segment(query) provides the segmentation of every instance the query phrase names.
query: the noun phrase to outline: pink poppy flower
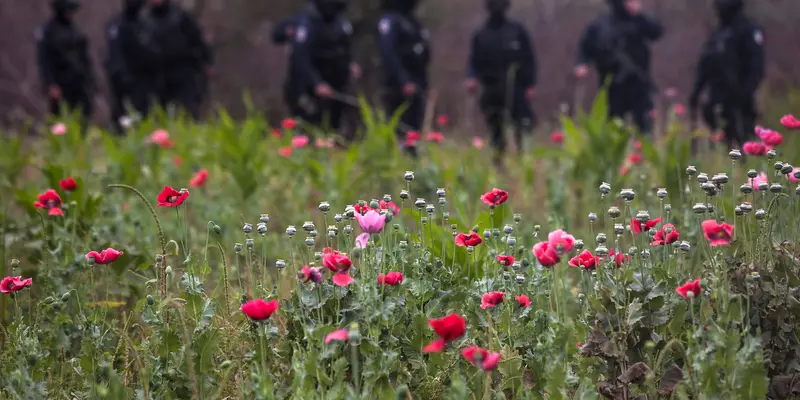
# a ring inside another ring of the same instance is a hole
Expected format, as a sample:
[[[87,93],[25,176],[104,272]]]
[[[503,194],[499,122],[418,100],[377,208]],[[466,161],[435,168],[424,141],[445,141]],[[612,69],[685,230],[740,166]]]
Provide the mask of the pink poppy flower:
[[[309,139],[307,136],[303,135],[297,135],[292,138],[291,142],[291,146],[294,148],[301,148],[306,147],[309,143]]]

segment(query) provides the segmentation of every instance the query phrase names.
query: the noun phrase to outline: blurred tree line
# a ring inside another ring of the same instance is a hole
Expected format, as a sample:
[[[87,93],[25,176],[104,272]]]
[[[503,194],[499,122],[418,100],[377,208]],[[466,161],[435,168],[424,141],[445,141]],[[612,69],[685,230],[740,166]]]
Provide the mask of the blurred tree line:
[[[199,16],[217,54],[217,77],[212,83],[211,103],[224,107],[238,117],[244,113],[243,93],[247,93],[258,107],[274,118],[282,117],[281,86],[286,67],[286,50],[273,45],[268,38],[272,27],[282,18],[305,7],[306,0],[182,0],[182,4]],[[543,118],[551,117],[560,105],[589,101],[596,85],[593,79],[587,82],[586,96],[576,96],[576,83],[570,74],[578,39],[587,22],[605,9],[604,0],[515,0],[513,16],[523,21],[531,30],[540,61],[540,82],[535,110]],[[43,116],[45,107],[35,69],[33,32],[49,15],[49,0],[0,0],[0,23],[5,29],[0,42],[0,124],[16,123]],[[419,12],[430,27],[434,54],[432,73],[433,88],[436,92],[436,109],[455,118],[474,115],[461,87],[471,32],[484,20],[483,0],[423,0]],[[645,0],[647,11],[662,19],[668,29],[667,36],[654,47],[654,72],[660,89],[677,88],[682,102],[692,82],[695,61],[703,41],[715,23],[710,0]],[[796,52],[800,26],[796,22],[800,17],[800,0],[749,0],[748,10],[764,25],[769,64],[768,73],[771,95],[779,96],[800,83],[800,52]],[[350,15],[355,31],[357,56],[366,76],[354,89],[376,102],[379,98],[377,81],[379,77],[375,32],[380,12],[378,0],[351,0]],[[105,56],[104,25],[119,7],[121,0],[85,0],[78,21],[90,37],[97,67]],[[108,117],[107,105],[102,91],[97,100],[98,123]]]

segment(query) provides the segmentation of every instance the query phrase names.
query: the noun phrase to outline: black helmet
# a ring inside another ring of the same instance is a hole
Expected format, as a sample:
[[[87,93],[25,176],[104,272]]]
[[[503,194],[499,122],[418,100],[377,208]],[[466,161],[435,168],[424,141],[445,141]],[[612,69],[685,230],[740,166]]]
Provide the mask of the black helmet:
[[[80,0],[51,0],[51,7],[57,12],[68,12],[77,10],[80,6]]]

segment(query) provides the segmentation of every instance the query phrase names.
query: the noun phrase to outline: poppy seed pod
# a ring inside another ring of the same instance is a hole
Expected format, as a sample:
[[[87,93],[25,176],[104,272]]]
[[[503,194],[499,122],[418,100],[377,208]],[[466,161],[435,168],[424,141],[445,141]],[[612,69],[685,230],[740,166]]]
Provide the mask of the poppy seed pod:
[[[639,211],[636,215],[635,217],[636,221],[643,224],[648,222],[649,220],[650,222],[650,215],[648,211]]]
[[[769,189],[769,184],[766,182],[760,182],[758,186],[758,190],[763,192]]]
[[[484,239],[488,239],[491,238],[491,230],[489,229],[484,229],[483,234]],[[455,235],[457,231],[456,229],[453,229],[453,234]]]
[[[393,224],[392,227],[394,231],[399,231],[400,229],[400,225],[398,224]]]
[[[388,212],[385,210],[383,210],[380,214],[385,216],[385,223],[387,224],[391,222],[393,218],[393,214],[392,212]]]
[[[588,216],[589,221],[592,222],[592,223],[597,221],[597,214],[593,213],[589,213]]]
[[[716,185],[721,185],[727,183],[729,180],[728,176],[724,173],[720,173],[714,175],[711,180]]]
[[[768,159],[774,159],[777,155],[777,153],[774,149],[767,151],[766,155]]]
[[[708,208],[706,204],[701,203],[697,203],[692,207],[692,211],[696,214],[703,214],[707,212]]]
[[[623,189],[620,193],[620,197],[624,200],[629,202],[632,201],[635,197],[635,193],[633,189]]]
[[[771,193],[778,194],[776,193],[781,193],[782,189],[782,185],[777,183],[773,183],[775,184],[770,185],[769,189]]]
[[[666,189],[664,188],[659,188],[656,193],[657,197],[661,199],[663,199],[667,197],[668,195],[668,193]]]
[[[498,229],[493,229],[492,232],[492,236],[498,238],[496,237],[500,237],[500,230]],[[472,231],[477,233],[477,226],[475,227],[473,227]]]
[[[624,225],[620,224],[615,224],[614,227],[614,231],[615,235],[619,236],[624,234],[625,230]]]
[[[796,179],[800,179],[800,168],[798,168],[798,169],[794,171],[793,176]]]
[[[574,248],[579,251],[583,249],[585,245],[583,240],[577,239],[579,240],[575,240],[574,244]]]
[[[167,266],[165,269],[165,273],[168,275],[172,275],[173,271],[172,267],[171,266]]]
[[[506,244],[509,246],[513,246],[516,245],[516,238],[512,236],[509,236],[506,240]]]
[[[511,278],[511,274],[508,272],[503,272],[503,279],[506,280],[510,280]]]
[[[291,237],[292,236],[294,236],[297,232],[297,231],[294,225],[289,225],[286,229],[286,234]]]
[[[275,264],[275,265],[278,270],[281,270],[285,268],[286,267],[286,263],[285,260],[279,259],[278,259]]]
[[[343,227],[344,233],[348,235],[352,233],[352,227],[351,225],[347,225]]]
[[[466,249],[466,250],[468,254],[472,254],[474,251],[474,247],[472,246],[468,246]]]
[[[61,297],[61,301],[64,303],[68,302],[70,298],[71,294],[71,292],[69,291],[64,293],[63,293]]]
[[[302,228],[304,231],[309,232],[315,230],[315,226],[314,223],[310,221],[307,221],[303,223]]]
[[[317,237],[318,233],[316,230],[313,230],[309,232],[309,236],[314,238]]]
[[[714,205],[710,203],[707,203],[706,205],[708,213],[714,213],[715,209]]]
[[[608,215],[612,218],[616,218],[620,217],[621,213],[621,211],[618,207],[614,206],[613,206],[608,209]]]
[[[534,232],[539,232],[541,230],[541,226],[539,224],[535,224],[537,225],[534,225],[533,230],[534,228]]]
[[[417,199],[415,202],[415,206],[420,209],[424,208],[427,204],[425,199],[421,198],[417,198]]]
[[[264,235],[267,233],[268,229],[267,230],[267,225],[264,223],[259,223],[257,226],[257,230],[259,234]]]
[[[795,190],[795,194],[798,195],[800,195],[800,184]]]
[[[746,202],[742,204],[741,203],[740,207],[745,213],[749,212],[753,210],[753,207],[751,203]]]
[[[636,255],[638,252],[638,247],[634,246],[633,246],[628,249],[628,255],[632,257]]]
[[[694,176],[697,172],[697,170],[695,166],[691,166],[691,165],[686,168],[686,175],[690,176]]]
[[[254,239],[249,238],[245,240],[245,245],[248,250],[252,250],[254,247]]]
[[[252,224],[248,223],[245,223],[242,229],[245,234],[248,234],[252,232],[253,228]]]
[[[430,204],[426,206],[426,211],[428,214],[432,214],[435,210],[435,206],[431,204]]]
[[[759,173],[754,169],[750,169],[747,173],[748,178],[754,179],[754,178],[758,177]]]
[[[20,265],[20,261],[17,259],[12,259],[10,263],[12,270],[16,270],[19,266]]]
[[[650,228],[652,229],[648,230],[648,234],[650,237],[654,237],[657,233],[659,231],[654,228]]]
[[[444,188],[438,188],[436,192],[437,196],[441,198],[446,196],[446,192]]]
[[[155,303],[155,301],[152,295],[147,295],[146,300],[147,304],[151,306],[153,306]]]
[[[352,206],[347,206],[345,209],[344,213],[344,217],[350,219],[354,218],[355,212],[355,208]]]
[[[321,202],[318,207],[320,211],[324,212],[322,213],[327,213],[331,208],[330,204],[327,202]]]
[[[701,173],[697,175],[697,181],[702,184],[707,183],[709,179],[707,174],[705,173]]]
[[[340,214],[335,214],[334,219],[334,220],[336,223],[340,223],[343,219],[343,216]]]
[[[759,209],[755,212],[755,216],[757,220],[763,220],[766,218],[767,214],[765,210],[763,209]]]
[[[373,200],[370,201],[369,206],[372,209],[379,209],[380,207],[379,203],[378,201],[373,199]]]
[[[304,242],[306,246],[310,247],[314,245],[315,241],[315,240],[313,237],[309,236],[308,238],[307,236]]]
[[[242,251],[243,247],[244,246],[240,243],[235,243],[234,246],[234,250],[236,253],[240,253]]]
[[[517,223],[521,222],[522,217],[521,214],[514,214],[513,217],[513,221]]]
[[[783,168],[781,169],[781,173],[785,175],[787,175],[791,174],[794,169],[794,167],[790,164],[784,164]]]
[[[776,161],[773,166],[776,171],[781,171],[784,165],[783,162],[779,161]]]
[[[739,160],[742,158],[742,154],[740,150],[736,149],[734,149],[729,152],[729,158],[734,161]]]
[[[671,204],[667,204],[664,206],[664,210],[666,213],[670,213],[672,208]]]
[[[505,234],[509,234],[513,233],[513,226],[506,224],[503,229],[503,231]]]
[[[406,250],[408,246],[408,242],[406,241],[400,241],[399,246],[400,249],[402,250]]]
[[[603,246],[598,246],[595,250],[595,255],[598,257],[607,257],[609,253],[609,251],[607,247]]]
[[[438,200],[438,204],[441,206],[443,206],[447,204],[447,202],[446,198],[442,197],[441,196]]]
[[[686,241],[682,241],[680,244],[680,250],[684,252],[687,252],[691,250],[691,245]]]
[[[162,263],[164,259],[163,256],[163,255],[158,254],[160,255],[156,255],[155,260],[156,263],[158,264]],[[13,266],[13,260],[12,262],[12,268]]]
[[[513,270],[518,270],[522,268],[522,264],[518,261],[515,261],[511,266]]]
[[[404,180],[409,181],[409,182],[414,180],[414,172],[410,171],[406,171],[404,175]]]
[[[648,250],[643,250],[641,253],[642,258],[645,259],[649,259],[651,255],[650,251]]]
[[[748,184],[744,184],[740,186],[740,189],[741,193],[746,194],[750,194],[753,192],[753,188],[752,185]]]
[[[705,192],[708,196],[713,196],[717,194],[717,187],[712,183],[705,183],[701,185],[701,187]]]
[[[602,195],[606,195],[610,193],[611,191],[611,185],[608,183],[604,182],[599,186],[599,190]]]
[[[448,222],[450,217],[450,213],[448,212],[443,212],[442,215],[442,217],[445,223],[447,223]]]
[[[596,243],[600,245],[604,244],[607,242],[607,238],[606,234],[602,233],[599,233],[596,237]]]
[[[744,213],[740,206],[736,206],[734,209],[735,214],[736,216],[740,216],[744,215]]]
[[[409,192],[406,190],[401,190],[400,195],[399,195],[402,200],[405,200],[409,198]]]
[[[213,230],[215,234],[220,235],[222,234],[222,229],[219,225],[215,224],[212,226],[212,230]]]
[[[525,283],[525,277],[522,275],[516,275],[515,279],[516,283],[521,284]]]
[[[386,203],[388,203],[392,201],[392,196],[389,194],[384,194],[382,200]]]
[[[428,221],[428,217],[422,217],[421,216],[420,221],[422,224],[426,224]]]

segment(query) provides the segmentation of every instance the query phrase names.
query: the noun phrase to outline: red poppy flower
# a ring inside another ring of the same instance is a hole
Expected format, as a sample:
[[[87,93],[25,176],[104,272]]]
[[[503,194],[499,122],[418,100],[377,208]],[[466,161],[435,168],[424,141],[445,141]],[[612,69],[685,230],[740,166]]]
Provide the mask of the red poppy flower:
[[[701,226],[704,232],[704,234],[710,245],[712,247],[729,244],[732,238],[734,226],[724,223],[719,223],[715,220],[707,220],[702,222]]]
[[[447,125],[448,125],[449,119],[448,115],[442,114],[438,116],[436,120],[439,127],[443,127]]]
[[[501,255],[497,255],[496,257],[498,262],[502,265],[507,267],[512,265],[515,261],[515,259],[513,256]]]
[[[279,304],[277,300],[273,300],[268,302],[262,299],[259,298],[251,300],[241,306],[241,311],[252,320],[257,321],[262,321],[268,319],[278,308]]]
[[[552,132],[550,135],[550,140],[552,144],[558,145],[562,144],[565,138],[565,136],[563,132],[557,131],[556,132]]]
[[[688,281],[682,285],[676,288],[676,293],[678,293],[682,298],[687,299],[688,297],[688,293],[693,293],[694,297],[698,297],[702,293],[701,280],[699,277],[693,281]]]
[[[772,147],[781,145],[783,140],[783,136],[779,133],[775,131],[769,130],[764,130],[760,136],[764,144],[768,146],[772,146]]]
[[[639,153],[631,153],[628,157],[628,162],[633,165],[638,165],[642,163],[643,161],[643,156]]]
[[[421,139],[421,135],[419,132],[415,131],[409,131],[408,133],[407,131],[405,142],[406,146],[411,147],[415,146],[417,142]]]
[[[446,345],[451,342],[456,340],[461,337],[466,333],[466,322],[464,318],[457,314],[452,313],[440,319],[435,319],[429,320],[429,324],[439,338],[434,341],[423,348],[423,353],[439,352],[443,351]]]
[[[569,260],[568,265],[574,267],[580,267],[587,270],[594,270],[599,262],[599,257],[593,256],[589,250],[584,250],[583,252]]]
[[[501,354],[498,352],[489,352],[488,350],[475,346],[470,346],[462,350],[462,355],[467,361],[476,366],[477,366],[486,371],[490,371],[496,369],[501,358]]]
[[[518,302],[521,308],[525,308],[531,305],[532,303],[528,296],[523,294],[523,295],[516,296],[515,298]]]
[[[686,112],[686,107],[682,104],[675,104],[673,107],[673,111],[677,116],[682,117]]]
[[[720,132],[716,132],[711,135],[711,141],[714,143],[718,143],[722,142],[725,138],[725,133],[722,131],[718,131]]]
[[[630,256],[627,255],[623,253],[615,254],[615,250],[611,249],[609,252],[609,257],[613,259],[618,268],[619,268],[625,263],[629,261],[630,261]]]
[[[503,303],[505,294],[504,292],[488,292],[483,295],[481,299],[481,303],[480,308],[484,309],[496,306]]]
[[[149,140],[150,142],[155,144],[162,148],[166,149],[169,148],[174,147],[175,143],[170,138],[168,131],[161,129],[155,131],[150,135]]]
[[[107,265],[112,263],[117,260],[120,256],[124,254],[122,251],[118,251],[112,248],[107,248],[99,253],[95,251],[91,251],[85,255],[86,260],[94,259],[95,264]]]
[[[571,251],[574,246],[575,238],[571,235],[561,229],[559,229],[549,233],[548,237],[548,241],[552,247],[554,251],[560,252],[560,254],[565,254]]]
[[[32,284],[32,278],[28,278],[23,280],[21,276],[15,277],[7,277],[3,278],[0,282],[0,293],[10,293],[19,291]]]
[[[471,232],[467,234],[458,234],[455,239],[455,244],[460,247],[476,246],[482,244],[482,239],[477,233]]]
[[[165,186],[161,193],[158,196],[157,201],[158,203],[157,208],[164,207],[176,207],[181,205],[187,199],[189,195],[189,191],[178,191],[169,186]]]
[[[543,267],[552,267],[560,262],[560,258],[557,254],[554,247],[548,242],[540,242],[533,246],[533,253],[539,262]]]
[[[444,140],[444,135],[440,132],[428,132],[426,136],[426,140],[430,142],[439,143],[439,144],[443,142]]]
[[[403,282],[403,274],[400,272],[389,272],[386,274],[379,274],[377,279],[380,286],[384,285],[395,286]]]
[[[320,268],[313,268],[306,265],[298,272],[297,277],[302,283],[306,283],[310,281],[316,283],[318,283],[322,281],[323,276]]]
[[[323,265],[334,273],[332,280],[335,285],[340,286],[347,286],[354,281],[348,272],[352,265],[352,261],[345,255],[333,250],[327,247],[323,253]]]
[[[38,209],[44,209],[48,210],[48,215],[53,216],[64,216],[62,209],[61,211],[62,200],[56,191],[52,189],[48,189],[47,191],[43,193],[38,195],[37,201],[34,202],[34,206]]]
[[[280,155],[287,158],[291,156],[294,150],[293,147],[289,146],[285,146],[287,147],[282,147],[278,149],[278,151],[279,155]]]
[[[349,336],[349,331],[346,329],[339,329],[332,332],[326,336],[324,340],[325,344],[328,344],[334,341],[344,341],[348,340]]]
[[[644,231],[648,231],[662,221],[662,217],[647,221],[646,223],[642,223],[636,220],[636,218],[632,218],[630,227],[635,234],[639,234]]]
[[[72,177],[68,177],[59,181],[59,185],[62,190],[69,192],[69,191],[73,191],[77,189],[77,184],[76,180]]]
[[[296,128],[297,127],[297,123],[294,119],[290,118],[286,118],[282,120],[281,125],[283,129],[288,130],[292,130]]]
[[[481,149],[485,146],[485,142],[483,138],[476,136],[472,138],[472,146],[477,149]]]
[[[651,246],[661,246],[667,244],[671,244],[679,240],[679,234],[677,230],[674,225],[670,224],[665,224],[656,234],[653,239]]]
[[[180,168],[183,163],[183,159],[181,156],[177,155],[176,155],[172,158],[173,164],[174,166]]]
[[[760,142],[749,141],[744,144],[742,148],[745,154],[750,155],[756,156],[760,156],[764,155],[768,151],[766,146]]]
[[[792,130],[800,130],[800,120],[796,119],[793,115],[784,115],[780,120],[781,124],[787,129]]]
[[[379,203],[380,208],[383,210],[391,210],[393,215],[394,216],[398,215],[400,211],[400,209],[395,203],[391,202],[391,201],[387,203],[386,201],[382,200]]]
[[[207,178],[208,180],[209,173],[207,169],[202,169],[194,175],[190,181],[190,187],[201,187],[205,185]]]
[[[486,204],[492,207],[498,206],[506,202],[509,199],[508,192],[497,188],[494,188],[491,192],[487,192],[481,196],[481,200]]]

